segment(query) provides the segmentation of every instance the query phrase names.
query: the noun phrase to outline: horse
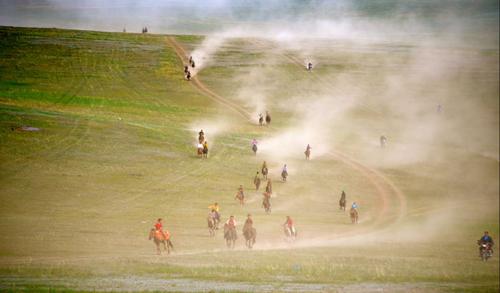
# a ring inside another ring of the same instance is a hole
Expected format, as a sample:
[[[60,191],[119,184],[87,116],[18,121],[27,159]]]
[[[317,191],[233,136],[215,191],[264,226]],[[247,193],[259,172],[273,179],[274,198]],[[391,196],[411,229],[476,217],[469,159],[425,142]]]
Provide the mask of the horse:
[[[149,236],[149,240],[153,240],[156,246],[157,250],[157,254],[159,255],[161,254],[160,245],[161,244],[163,244],[164,250],[167,251],[167,254],[170,254],[170,250],[173,249],[173,245],[171,241],[170,240],[170,234],[167,230],[164,234],[163,232],[153,229],[150,230]]]
[[[263,179],[267,179],[268,172],[268,168],[266,167],[262,167],[261,171],[263,176]]]
[[[284,229],[284,233],[287,240],[288,241],[292,241],[296,238],[297,234],[296,230],[293,228],[289,227],[285,224],[284,226],[283,224]]]
[[[255,156],[258,149],[256,144],[253,144],[252,146],[252,150],[254,153]]]
[[[308,147],[304,153],[306,157],[306,160],[309,160],[310,158],[310,153],[311,153],[309,148]]]
[[[238,192],[235,197],[235,199],[238,199],[241,206],[242,205],[243,207],[244,203],[244,193],[242,191],[238,191]]]
[[[270,124],[271,122],[271,116],[267,113],[265,118],[266,124]]]
[[[264,196],[262,204],[263,208],[264,206],[265,212],[269,214],[271,212],[270,195],[269,195],[265,193]]]
[[[359,215],[357,209],[353,208],[351,208],[350,211],[350,215],[351,221],[353,224],[357,224],[358,222],[358,217]]]
[[[339,200],[339,209],[345,211],[346,207],[346,200],[344,196]]]
[[[286,182],[288,174],[289,173],[285,170],[283,170],[281,174],[282,180],[284,182]]]
[[[256,189],[256,191],[258,191],[261,183],[261,179],[257,176],[254,178],[254,182]]]
[[[203,158],[207,158],[208,156],[208,147],[204,146],[203,147],[202,152],[202,156]]]
[[[197,153],[198,157],[202,157],[203,155],[203,147],[200,143],[197,147]]]
[[[204,134],[199,134],[199,138],[198,139],[200,140],[198,140],[200,144],[204,144],[203,143],[205,140]]]
[[[210,237],[211,236],[215,236],[215,232],[217,228],[217,224],[215,219],[210,215],[208,215],[207,220],[208,228]]]
[[[266,193],[272,194],[272,184],[271,180],[269,180],[267,181],[266,190],[265,188]]]
[[[231,227],[230,229],[229,225],[225,224],[224,227],[224,239],[226,240],[226,244],[228,248],[234,248],[237,237],[236,229],[235,227]]]
[[[262,126],[263,124],[264,119],[262,115],[259,115],[259,125]]]
[[[245,225],[243,229],[243,235],[246,241],[246,246],[250,249],[252,249],[254,244],[256,243],[256,229],[250,226]]]

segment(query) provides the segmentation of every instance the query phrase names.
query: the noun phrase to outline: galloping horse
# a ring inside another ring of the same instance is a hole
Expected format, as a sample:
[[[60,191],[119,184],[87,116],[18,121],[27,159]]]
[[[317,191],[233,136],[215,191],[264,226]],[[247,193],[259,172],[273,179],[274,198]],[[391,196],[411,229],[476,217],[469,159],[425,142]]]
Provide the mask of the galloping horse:
[[[255,156],[258,149],[256,144],[253,144],[252,146],[252,150],[254,153]]]
[[[264,192],[264,196],[263,200],[262,205],[264,208],[266,213],[270,213],[271,212],[270,195],[270,194],[266,192],[265,194]]]
[[[263,166],[261,170],[263,177],[263,179],[267,179],[268,172],[268,168],[264,166]]]
[[[346,201],[345,196],[342,196],[340,200],[339,201],[339,209],[345,211],[346,207]]]
[[[246,246],[250,249],[252,249],[254,244],[256,243],[256,229],[250,226],[245,225],[243,229],[243,235],[245,238],[246,242]]]
[[[167,254],[170,254],[170,249],[173,249],[173,245],[171,241],[170,240],[170,233],[166,230],[163,234],[161,231],[155,230],[154,228],[150,230],[149,236],[149,240],[153,240],[156,246],[157,250],[157,254],[159,255],[161,254],[160,245],[161,244],[163,244],[164,250],[167,251]]]
[[[211,236],[215,236],[215,232],[217,228],[216,220],[210,215],[208,215],[207,218],[207,223],[210,237]]]
[[[269,113],[267,111],[266,114],[266,118],[265,116],[266,124],[270,124],[271,122],[271,117]]]
[[[281,174],[282,179],[285,183],[286,182],[288,174],[289,173],[285,170],[283,170]]]
[[[229,227],[229,225],[225,224],[224,227],[224,239],[226,240],[226,244],[228,248],[234,248],[237,237],[236,228],[234,227]]]
[[[358,215],[359,217],[357,209],[353,208],[351,208],[350,211],[350,215],[351,221],[353,224],[357,224],[358,222]]]
[[[292,229],[286,225],[283,225],[284,229],[284,233],[286,237],[287,241],[291,241],[295,240],[295,239],[297,235],[296,231],[292,231]]]
[[[311,152],[309,148],[304,152],[304,153],[306,157],[306,160],[309,160],[310,158],[310,154]]]

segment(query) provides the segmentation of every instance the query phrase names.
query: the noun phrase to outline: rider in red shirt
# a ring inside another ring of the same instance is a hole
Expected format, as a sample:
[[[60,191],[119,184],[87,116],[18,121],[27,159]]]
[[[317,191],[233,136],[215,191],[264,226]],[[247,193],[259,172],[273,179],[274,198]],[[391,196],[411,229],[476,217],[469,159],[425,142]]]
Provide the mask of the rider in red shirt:
[[[168,235],[167,237],[168,231],[166,234],[163,230],[163,227],[162,218],[158,218],[158,219],[154,226],[156,230],[157,231],[161,233],[162,233],[162,235],[166,238],[164,239],[168,239]]]

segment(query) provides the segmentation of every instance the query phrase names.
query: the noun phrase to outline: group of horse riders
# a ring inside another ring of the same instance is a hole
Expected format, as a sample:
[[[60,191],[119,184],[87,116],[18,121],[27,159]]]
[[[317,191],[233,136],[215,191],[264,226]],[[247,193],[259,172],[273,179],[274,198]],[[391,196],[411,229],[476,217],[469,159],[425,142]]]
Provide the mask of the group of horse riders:
[[[265,119],[266,125],[269,125],[271,122],[271,117],[268,111],[266,111]],[[260,113],[259,116],[259,125],[262,126],[263,126],[264,121],[264,117],[262,113]]]
[[[189,67],[193,68],[194,70],[195,66],[195,63],[192,57],[193,56],[190,56],[188,61],[189,63],[189,65],[185,65],[184,68],[184,75],[186,80],[190,81],[192,76],[191,74],[191,70],[190,72]]]
[[[198,134],[197,154],[199,157],[206,158],[208,157],[208,143],[206,139],[205,140],[205,135],[202,129],[200,131]]]

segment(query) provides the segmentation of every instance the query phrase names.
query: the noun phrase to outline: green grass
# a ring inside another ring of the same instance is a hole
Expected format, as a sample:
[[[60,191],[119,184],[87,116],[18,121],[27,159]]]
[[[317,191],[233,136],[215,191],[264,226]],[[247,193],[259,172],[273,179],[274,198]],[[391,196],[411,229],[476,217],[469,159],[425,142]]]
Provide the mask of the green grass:
[[[281,133],[302,120],[294,116],[292,96],[301,94],[306,102],[312,102],[326,91],[315,78],[277,53],[261,47],[252,49],[244,39],[228,42],[215,56],[215,62],[200,73],[199,77],[209,88],[236,103],[243,102],[237,95],[250,83],[240,76],[256,71],[263,76],[267,105],[273,112],[273,128],[258,128],[204,96],[191,84],[182,80],[182,64],[163,36],[62,30],[0,27],[0,290],[46,291],[107,289],[99,281],[132,277],[159,280],[221,281],[231,285],[227,291],[245,291],[240,283],[272,284],[277,292],[289,284],[328,284],[332,289],[363,284],[387,285],[389,291],[406,284],[417,292],[498,292],[499,263],[497,254],[489,263],[479,262],[475,241],[484,229],[489,229],[498,243],[498,161],[461,147],[454,140],[444,137],[432,144],[441,157],[401,165],[378,167],[376,160],[390,155],[379,153],[373,158],[366,155],[369,148],[359,130],[391,130],[393,141],[403,140],[405,134],[398,131],[402,113],[388,112],[383,116],[355,106],[334,131],[335,147],[368,165],[375,166],[406,195],[408,213],[397,223],[398,201],[394,196],[389,198],[387,216],[379,222],[374,222],[382,204],[373,185],[358,171],[327,155],[306,163],[300,154],[286,162],[294,171],[286,184],[278,182],[278,169],[284,162],[263,154],[251,155],[249,143],[253,137],[263,139]],[[391,48],[378,49],[377,53],[345,49],[326,54],[324,47],[319,55],[318,75],[329,75],[329,85],[348,76],[358,79],[359,92],[384,93],[385,83],[376,73],[381,67],[408,62],[408,53],[392,54]],[[488,151],[497,144],[498,131],[497,84],[490,79],[499,73],[490,64],[484,72],[466,71],[448,78],[442,86],[447,89],[455,85],[464,92],[445,99],[468,100],[477,80],[483,84],[477,103],[485,114],[473,121],[455,117],[467,135],[488,126],[487,137],[478,143]],[[246,252],[240,238],[238,251],[226,251],[220,231],[214,239],[208,236],[205,219],[208,205],[215,201],[221,203],[223,219],[233,213],[241,223],[248,212],[253,214],[258,234],[256,250]],[[252,178],[264,159],[270,163],[276,198],[272,198],[273,212],[266,216],[260,206],[261,194],[252,190]],[[173,255],[157,257],[152,243],[147,240],[147,232],[157,217],[164,217],[177,251]],[[346,189],[349,200],[362,202],[362,222],[354,228],[345,214],[336,209],[341,189]],[[322,245],[287,246],[282,239],[281,224],[289,213],[295,218],[301,238]],[[211,150],[209,160],[196,159],[193,149],[197,131],[206,128]],[[349,238],[325,245],[324,240],[348,232],[362,234],[386,228],[363,243]],[[238,206],[233,197],[240,183],[244,185],[250,202],[243,208]],[[196,48],[204,38],[200,36],[175,36],[187,48]],[[367,93],[360,96],[377,110],[386,109]],[[38,126],[39,132],[12,131],[11,127]],[[459,110],[459,105],[446,104],[446,111]],[[428,99],[437,92],[428,88],[429,94],[420,99]],[[342,91],[332,85],[326,92]],[[497,53],[482,58],[499,58]],[[209,128],[221,130],[215,135]]]

